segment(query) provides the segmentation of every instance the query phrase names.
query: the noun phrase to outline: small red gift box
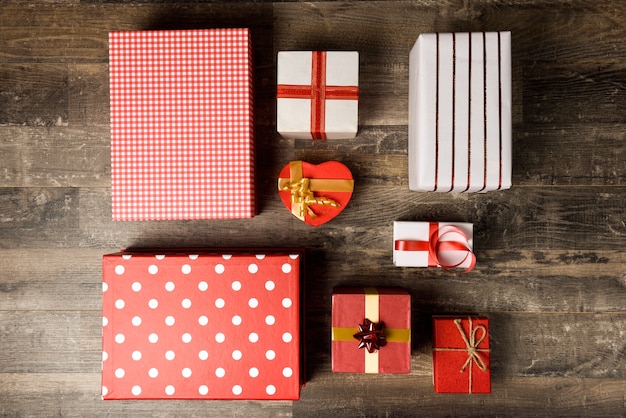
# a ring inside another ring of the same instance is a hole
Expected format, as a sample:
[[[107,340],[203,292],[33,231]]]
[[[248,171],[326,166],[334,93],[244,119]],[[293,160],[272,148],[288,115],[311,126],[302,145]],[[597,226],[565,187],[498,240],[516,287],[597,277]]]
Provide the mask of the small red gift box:
[[[283,204],[299,219],[312,226],[319,226],[331,220],[344,210],[352,196],[354,182],[350,170],[340,162],[330,161],[317,165],[301,161],[292,161],[281,170],[278,181],[278,191]]]
[[[410,296],[405,290],[396,288],[376,288],[338,287],[333,290],[332,301],[332,372],[399,374],[406,374],[410,372],[411,350],[411,307]]]
[[[258,399],[298,400],[301,385],[300,284],[302,251],[277,252],[260,251],[254,253],[244,252],[219,253],[203,252],[126,252],[103,256],[103,332],[102,399]]]
[[[252,62],[251,40],[248,28],[231,29],[142,31],[111,32],[109,36],[112,204],[112,218],[119,221],[148,220],[248,218],[256,215],[254,162]]]
[[[433,349],[434,381],[435,393],[478,393],[486,394],[491,393],[489,332],[488,317],[468,317],[460,318],[444,316],[440,317],[433,317]]]

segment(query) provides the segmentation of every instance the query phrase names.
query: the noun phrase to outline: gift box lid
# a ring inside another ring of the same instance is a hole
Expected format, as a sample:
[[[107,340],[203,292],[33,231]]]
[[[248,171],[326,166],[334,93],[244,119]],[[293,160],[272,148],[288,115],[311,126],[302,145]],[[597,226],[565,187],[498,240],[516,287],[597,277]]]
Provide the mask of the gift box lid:
[[[112,206],[113,220],[152,220],[247,218],[256,215],[254,164],[252,57],[250,34],[248,28],[230,29],[142,31],[110,32],[109,40]]]
[[[300,388],[304,381],[303,367],[300,283],[304,253],[296,249],[271,251],[256,249],[243,251],[130,251],[107,255],[103,259],[103,352],[102,385],[103,399],[263,399],[290,400],[299,399]]]

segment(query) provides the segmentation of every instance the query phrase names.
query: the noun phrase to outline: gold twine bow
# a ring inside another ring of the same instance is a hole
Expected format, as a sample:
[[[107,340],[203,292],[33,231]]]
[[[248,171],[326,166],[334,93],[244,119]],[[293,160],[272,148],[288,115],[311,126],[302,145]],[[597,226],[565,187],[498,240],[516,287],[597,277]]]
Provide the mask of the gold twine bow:
[[[289,191],[291,195],[290,197],[292,214],[304,222],[307,213],[314,220],[318,215],[311,209],[311,205],[329,206],[335,208],[340,208],[341,204],[333,199],[323,196],[315,196],[315,192],[321,191],[344,192],[353,192],[353,179],[312,179],[303,177],[302,161],[292,161],[290,164],[290,178],[278,178],[278,189],[281,191]]]
[[[487,348],[477,348],[484,341],[487,336],[487,328],[483,325],[479,325],[474,328],[473,327],[472,317],[468,317],[469,323],[469,336],[466,335],[462,327],[462,319],[455,319],[454,323],[458,330],[466,346],[465,348],[435,348],[436,351],[466,351],[468,355],[466,360],[460,369],[460,373],[463,373],[469,365],[469,393],[472,393],[473,376],[472,371],[472,365],[475,363],[480,370],[485,371],[487,370],[487,366],[480,353],[491,351]],[[482,335],[477,339],[477,335],[479,331],[482,331]]]
[[[308,213],[312,220],[318,217],[310,207],[310,205],[330,206],[334,208],[339,208],[341,205],[334,200],[323,196],[316,197],[310,187],[311,178],[302,178],[298,181],[289,183],[282,186],[281,190],[291,192],[292,213],[303,221],[305,216]]]
[[[469,317],[470,334],[468,338],[461,325],[461,319],[455,319],[454,322],[460,333],[464,342],[465,342],[468,354],[468,358],[459,371],[463,373],[467,366],[474,362],[483,371],[487,370],[487,366],[478,351],[490,351],[487,349],[479,349],[478,345],[486,338],[487,332],[485,325],[480,325],[472,329],[472,319]],[[482,331],[481,337],[476,341],[476,335],[479,330]]]

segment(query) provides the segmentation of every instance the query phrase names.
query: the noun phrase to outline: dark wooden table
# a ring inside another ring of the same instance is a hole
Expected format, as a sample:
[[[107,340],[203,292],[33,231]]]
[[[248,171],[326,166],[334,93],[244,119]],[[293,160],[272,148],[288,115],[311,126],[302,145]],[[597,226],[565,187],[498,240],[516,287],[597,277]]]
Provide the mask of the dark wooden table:
[[[615,416],[626,414],[626,186],[626,4],[619,0],[458,0],[241,3],[148,3],[8,0],[0,4],[0,415],[5,416],[402,416],[522,416],[526,415]],[[100,401],[101,255],[129,246],[303,246],[309,250],[306,289],[306,340],[308,383],[299,402]],[[260,214],[251,220],[118,223],[111,220],[107,34],[109,30],[206,28],[251,26],[255,48],[257,142]],[[419,193],[408,191],[407,165],[408,52],[420,32],[512,29],[513,50],[514,140],[513,189],[482,195]],[[294,49],[359,50],[361,62],[360,130],[357,139],[320,142],[282,139],[275,133],[275,63],[277,51]],[[330,297],[333,286],[342,285],[392,285],[405,287],[413,297],[413,346],[411,375],[400,376],[331,374],[330,368]],[[453,313],[487,314],[491,319],[492,395],[436,395],[432,389],[431,315]],[[294,158],[317,163],[335,158],[353,169],[357,190],[348,208],[332,222],[316,229],[299,222],[282,206],[274,187],[279,168]],[[437,269],[395,269],[391,260],[393,220],[473,221],[478,268],[464,276]]]

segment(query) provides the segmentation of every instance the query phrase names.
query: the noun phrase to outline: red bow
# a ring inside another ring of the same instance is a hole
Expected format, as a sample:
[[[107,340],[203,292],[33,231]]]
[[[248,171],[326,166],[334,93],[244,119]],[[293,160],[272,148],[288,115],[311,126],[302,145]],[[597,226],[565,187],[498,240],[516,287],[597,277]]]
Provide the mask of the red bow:
[[[383,327],[383,323],[374,323],[365,317],[364,323],[358,325],[359,332],[353,335],[353,337],[360,340],[359,349],[366,348],[370,354],[381,348],[386,345],[386,339],[384,335]]]

